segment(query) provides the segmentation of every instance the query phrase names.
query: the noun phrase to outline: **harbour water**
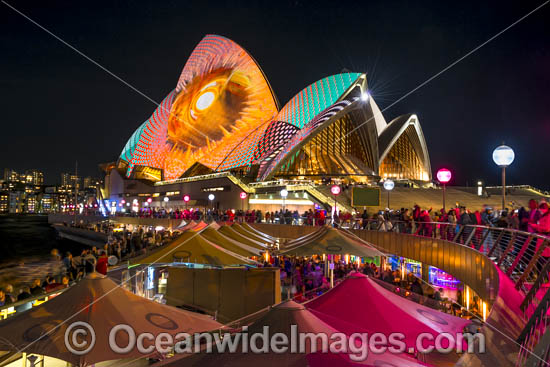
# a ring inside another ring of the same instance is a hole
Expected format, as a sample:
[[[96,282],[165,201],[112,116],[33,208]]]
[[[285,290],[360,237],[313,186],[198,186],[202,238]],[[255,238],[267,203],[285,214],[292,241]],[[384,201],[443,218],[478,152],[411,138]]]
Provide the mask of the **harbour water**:
[[[58,249],[62,256],[69,250],[74,256],[79,254],[84,246],[69,240],[57,238],[56,232],[48,223],[48,219],[46,215],[0,215],[0,269],[8,267],[14,264],[39,261],[48,257],[52,249]]]

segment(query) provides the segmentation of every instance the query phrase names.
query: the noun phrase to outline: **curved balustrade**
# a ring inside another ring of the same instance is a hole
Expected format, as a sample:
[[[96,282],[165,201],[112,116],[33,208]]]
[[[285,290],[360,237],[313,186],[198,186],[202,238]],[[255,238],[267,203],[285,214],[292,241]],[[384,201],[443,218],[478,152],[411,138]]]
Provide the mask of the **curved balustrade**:
[[[542,235],[505,228],[489,227],[469,225],[463,226],[446,223],[420,223],[416,226],[401,222],[367,222],[355,221],[351,223],[342,223],[345,230],[374,245],[384,252],[404,257],[437,267],[459,279],[472,289],[490,305],[488,324],[482,328],[487,338],[487,354],[464,355],[459,363],[463,365],[489,365],[496,363],[500,365],[523,365],[536,366],[544,364],[550,350],[550,328],[546,329],[545,321],[550,302],[550,292],[544,287],[549,279],[550,263],[542,255],[549,242],[550,238]],[[284,238],[297,238],[317,230],[314,226],[298,226],[263,224],[253,224],[258,229],[273,236]],[[523,348],[520,354],[520,343]]]

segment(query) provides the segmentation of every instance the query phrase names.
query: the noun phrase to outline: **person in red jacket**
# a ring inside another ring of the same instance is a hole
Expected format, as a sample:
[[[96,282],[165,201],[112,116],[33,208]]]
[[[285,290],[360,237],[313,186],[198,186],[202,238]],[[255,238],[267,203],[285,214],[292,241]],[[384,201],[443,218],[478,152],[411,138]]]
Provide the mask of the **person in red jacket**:
[[[532,229],[537,233],[544,236],[550,236],[550,212],[548,204],[546,202],[542,202],[539,207],[540,212],[541,214],[539,218],[537,223],[530,224]],[[542,256],[546,258],[550,257],[550,248],[546,247],[543,251]],[[538,251],[540,247],[543,243],[543,239],[539,238],[536,245],[536,251]]]
[[[97,261],[96,267],[96,271],[101,274],[105,275],[107,274],[108,262],[108,258],[105,252],[103,251],[102,251],[100,256]]]

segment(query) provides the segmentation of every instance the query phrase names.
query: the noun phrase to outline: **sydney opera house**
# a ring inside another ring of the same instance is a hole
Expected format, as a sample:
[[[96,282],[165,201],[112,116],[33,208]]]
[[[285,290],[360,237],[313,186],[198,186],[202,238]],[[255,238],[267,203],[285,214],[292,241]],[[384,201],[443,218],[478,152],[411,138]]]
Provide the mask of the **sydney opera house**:
[[[123,149],[117,162],[106,167],[112,187],[109,196],[116,192],[128,191],[120,186],[129,186],[128,181],[168,184],[183,179],[228,172],[252,182],[263,182],[283,179],[300,180],[318,180],[329,177],[364,183],[377,182],[385,178],[423,182],[431,181],[431,168],[426,142],[417,116],[413,114],[398,116],[388,123],[368,90],[366,74],[350,72],[327,76],[307,86],[281,107],[265,75],[257,63],[241,46],[223,36],[207,35],[198,44],[189,58],[173,91],[168,94],[151,116],[133,132]]]

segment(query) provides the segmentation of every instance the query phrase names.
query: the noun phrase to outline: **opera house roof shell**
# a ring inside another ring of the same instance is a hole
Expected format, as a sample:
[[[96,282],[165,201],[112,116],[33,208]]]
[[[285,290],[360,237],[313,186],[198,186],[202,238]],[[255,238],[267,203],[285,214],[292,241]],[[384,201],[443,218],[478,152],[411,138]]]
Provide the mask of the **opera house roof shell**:
[[[125,145],[120,155],[119,164],[129,179],[136,171],[147,172],[151,179],[169,180],[207,173],[243,169],[259,181],[281,177],[314,176],[385,177],[426,181],[431,180],[431,169],[426,143],[416,114],[399,116],[388,124],[374,100],[368,93],[366,74],[349,72],[328,76],[313,83],[298,93],[281,108],[266,77],[256,62],[241,46],[223,36],[207,35],[198,44],[187,61],[175,88],[160,104],[149,119],[139,126]]]

